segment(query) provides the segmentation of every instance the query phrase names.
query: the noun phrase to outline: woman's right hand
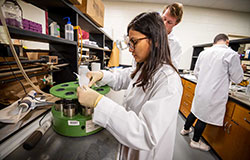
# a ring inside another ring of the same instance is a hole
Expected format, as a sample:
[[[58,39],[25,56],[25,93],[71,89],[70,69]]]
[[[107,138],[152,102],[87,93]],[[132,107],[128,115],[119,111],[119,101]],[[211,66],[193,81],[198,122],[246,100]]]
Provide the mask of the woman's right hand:
[[[98,81],[100,81],[103,77],[103,72],[99,71],[91,71],[89,72],[88,72],[86,76],[90,79],[90,81],[88,85],[88,87],[90,87]]]

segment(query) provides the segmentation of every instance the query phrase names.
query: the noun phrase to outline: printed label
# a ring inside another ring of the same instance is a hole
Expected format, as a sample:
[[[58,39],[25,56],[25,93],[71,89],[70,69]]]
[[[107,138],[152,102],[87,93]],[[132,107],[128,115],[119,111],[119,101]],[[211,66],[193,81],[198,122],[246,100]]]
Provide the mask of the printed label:
[[[79,126],[80,124],[80,122],[75,120],[68,120],[68,126]]]
[[[88,120],[87,122],[86,120],[86,133],[88,133],[100,128],[100,126],[92,122],[92,120]]]

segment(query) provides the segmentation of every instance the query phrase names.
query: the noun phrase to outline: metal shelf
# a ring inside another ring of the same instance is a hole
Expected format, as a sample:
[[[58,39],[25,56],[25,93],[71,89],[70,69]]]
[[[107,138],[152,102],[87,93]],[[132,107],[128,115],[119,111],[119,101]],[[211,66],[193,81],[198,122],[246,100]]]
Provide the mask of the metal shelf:
[[[97,50],[108,51],[110,52],[112,50],[102,48],[97,46],[90,45],[86,44],[83,44],[83,47],[86,48]]]
[[[9,31],[12,38],[20,39],[25,40],[29,40],[33,41],[42,42],[53,44],[64,44],[73,45],[77,45],[77,43],[76,41],[72,41],[61,38],[55,37],[48,35],[34,32],[10,26],[8,26]]]
[[[37,6],[37,7],[47,11],[56,11],[60,12],[67,11],[72,11],[72,10],[78,14],[79,16],[80,14],[79,20],[79,24],[81,27],[81,28],[90,33],[99,34],[103,34],[105,35],[105,39],[108,40],[112,41],[114,40],[110,37],[102,30],[98,27],[84,14],[77,8],[70,3],[64,0],[25,0],[25,1],[34,5]]]

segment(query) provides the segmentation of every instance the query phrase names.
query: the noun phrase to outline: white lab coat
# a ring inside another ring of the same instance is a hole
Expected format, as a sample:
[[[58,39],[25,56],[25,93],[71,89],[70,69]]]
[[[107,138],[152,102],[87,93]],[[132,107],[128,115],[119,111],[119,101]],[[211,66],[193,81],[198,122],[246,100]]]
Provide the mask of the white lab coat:
[[[193,101],[191,111],[198,119],[212,125],[222,126],[224,118],[226,108],[226,104],[228,100],[228,96],[230,80],[236,83],[240,83],[243,78],[243,72],[238,54],[226,45],[221,45],[217,44],[206,50],[200,53],[194,71],[195,75],[198,79],[196,87]]]
[[[153,78],[154,86],[145,92],[144,93],[141,87],[132,87],[139,75],[139,71],[133,80],[130,78],[131,70],[133,68],[128,68],[112,73],[107,71],[103,71],[104,75],[103,80],[98,84],[107,84],[113,88],[114,90],[127,89],[124,98],[124,102],[123,107],[106,97],[102,98],[94,109],[93,122],[105,128],[122,144],[119,155],[116,159],[123,160],[171,160],[173,155],[176,130],[177,116],[182,94],[182,87],[180,77],[173,69],[173,68],[167,65],[163,65],[155,74]]]
[[[179,42],[175,37],[172,31],[168,36],[168,40],[170,51],[171,59],[173,64],[176,68],[177,69],[178,69],[181,57],[182,51],[181,46]]]

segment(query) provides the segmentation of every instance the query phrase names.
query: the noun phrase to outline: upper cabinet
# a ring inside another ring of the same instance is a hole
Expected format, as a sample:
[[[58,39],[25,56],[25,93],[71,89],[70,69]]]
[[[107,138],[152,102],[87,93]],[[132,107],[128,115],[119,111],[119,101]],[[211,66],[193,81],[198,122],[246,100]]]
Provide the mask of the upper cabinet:
[[[195,65],[198,57],[201,51],[202,52],[206,47],[210,47],[214,44],[212,43],[205,43],[207,44],[194,45],[193,48],[193,52],[191,64],[190,70],[194,70]],[[229,46],[235,51],[238,52],[243,52],[245,48],[243,50],[241,46],[241,45],[250,44],[250,38],[243,38],[245,39],[230,40]],[[243,58],[242,58],[242,60],[247,60]]]

